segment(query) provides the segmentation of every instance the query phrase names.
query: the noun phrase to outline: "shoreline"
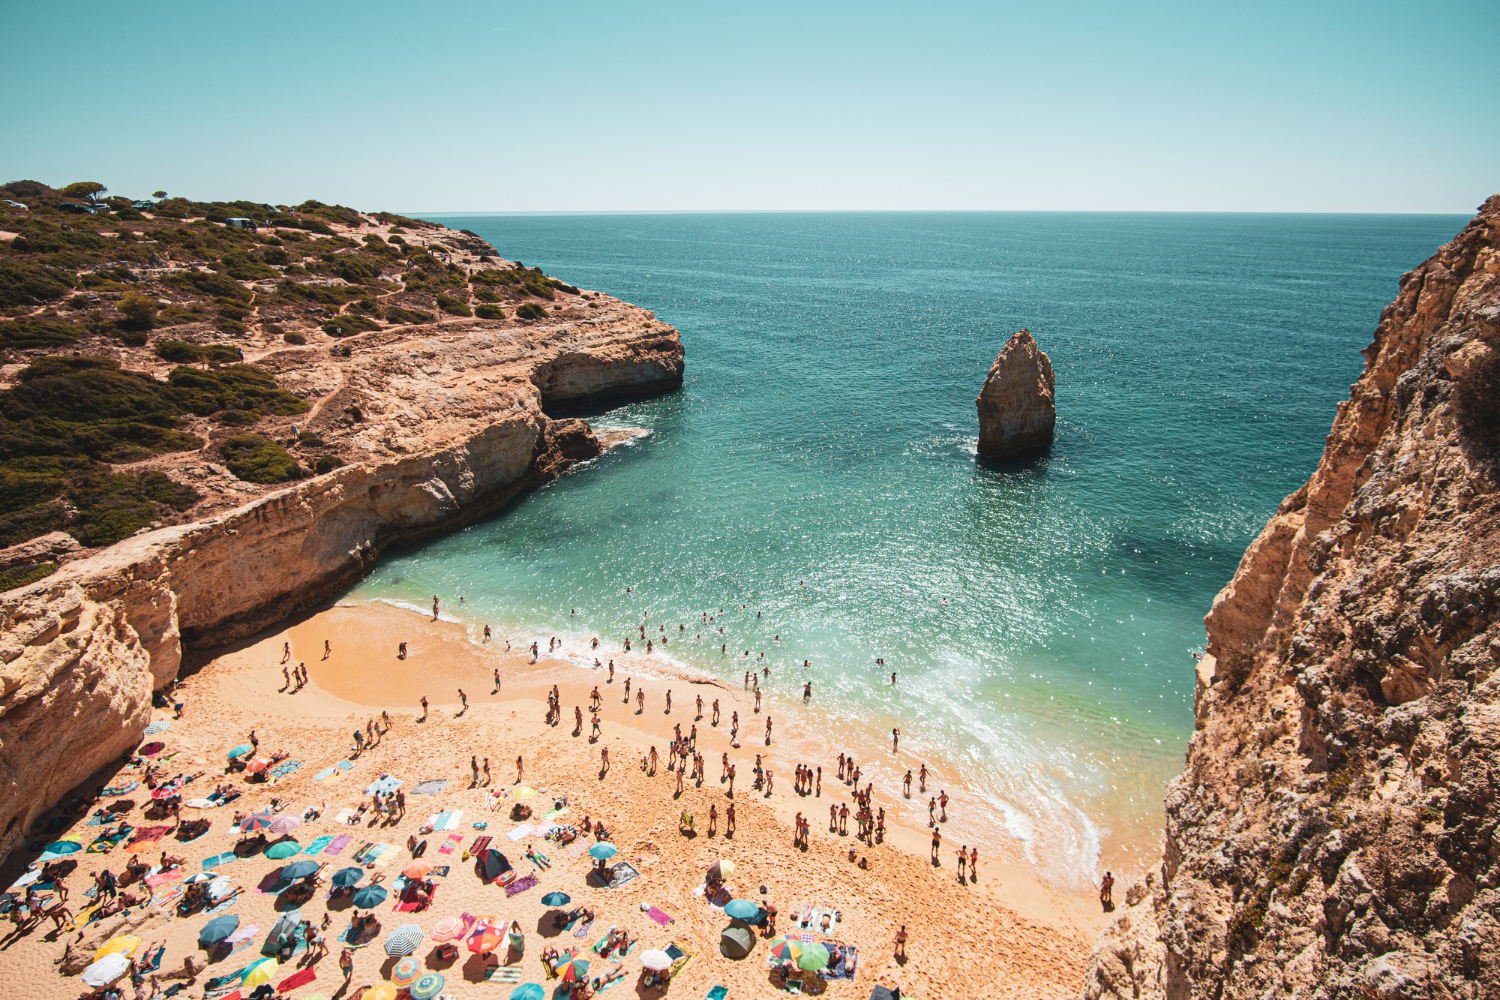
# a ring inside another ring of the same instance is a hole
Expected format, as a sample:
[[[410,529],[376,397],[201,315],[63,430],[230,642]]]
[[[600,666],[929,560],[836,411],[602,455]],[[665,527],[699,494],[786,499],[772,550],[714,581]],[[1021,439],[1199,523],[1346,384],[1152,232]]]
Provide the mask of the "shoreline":
[[[1047,879],[1025,856],[1023,842],[1006,832],[1006,817],[981,793],[961,783],[951,762],[910,752],[904,735],[900,760],[870,739],[833,738],[815,700],[807,707],[773,695],[757,715],[751,695],[712,675],[668,658],[632,653],[616,657],[616,681],[609,685],[607,668],[592,668],[592,654],[548,655],[544,650],[534,665],[520,641],[507,653],[503,634],[487,645],[479,639],[483,627],[445,611],[436,623],[409,603],[381,600],[342,602],[255,641],[257,647],[290,641],[294,650],[313,649],[319,658],[304,661],[315,684],[338,698],[374,709],[411,713],[425,694],[434,712],[458,709],[457,689],[465,688],[471,709],[489,700],[493,669],[502,671],[502,698],[517,697],[544,705],[552,683],[559,685],[565,717],[559,728],[572,730],[572,706],[585,706],[595,684],[605,697],[600,716],[606,732],[622,725],[644,749],[653,742],[664,756],[673,724],[680,723],[685,734],[694,723],[694,696],[703,695],[705,718],[697,724],[711,784],[717,784],[720,753],[728,751],[740,770],[739,789],[758,752],[777,775],[775,802],[789,831],[794,812],[822,803],[817,795],[802,800],[780,784],[790,780],[796,762],[825,768],[825,797],[849,796],[837,778],[836,756],[846,751],[858,761],[864,782],[875,782],[875,805],[886,809],[887,841],[925,859],[929,850],[926,801],[945,789],[950,796],[948,821],[941,824],[945,865],[960,843],[979,846],[983,867],[1004,875],[984,888],[1003,882],[1007,888],[995,900],[1031,919],[1092,935],[1106,923],[1091,889],[1080,891]],[[910,800],[902,797],[899,784],[907,766],[915,773],[924,762],[930,771],[927,795],[919,795],[915,779]],[[727,737],[732,711],[741,713],[740,750],[730,750]],[[722,724],[715,732],[707,719],[714,698],[721,700]],[[637,714],[634,700],[644,678],[648,695],[645,714]],[[763,720],[769,712],[775,721],[772,745],[764,744]],[[633,678],[630,708],[620,704],[625,677]],[[672,714],[663,712],[665,690],[674,692]],[[408,660],[395,659],[399,642],[408,641]],[[332,641],[333,656],[321,660],[323,638]],[[1135,876],[1116,871],[1121,884]],[[817,831],[820,822],[815,810],[809,816]],[[1153,842],[1142,849],[1160,850]]]

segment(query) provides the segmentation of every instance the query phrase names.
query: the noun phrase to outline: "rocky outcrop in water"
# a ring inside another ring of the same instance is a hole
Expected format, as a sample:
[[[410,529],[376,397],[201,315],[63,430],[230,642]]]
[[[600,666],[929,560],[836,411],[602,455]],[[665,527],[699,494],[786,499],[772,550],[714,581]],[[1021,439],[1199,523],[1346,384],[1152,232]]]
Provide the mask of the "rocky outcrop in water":
[[[978,454],[984,458],[999,460],[1025,458],[1046,453],[1051,447],[1055,426],[1054,375],[1048,355],[1041,351],[1030,331],[1023,329],[1015,334],[998,355],[976,400],[980,427]]]
[[[1107,930],[1082,994],[1087,998],[1136,995],[1114,956],[1124,952],[1158,962],[1165,997],[1264,997],[1477,998],[1500,996],[1500,672],[1500,308],[1500,196],[1495,196],[1456,239],[1402,279],[1398,297],[1383,313],[1362,374],[1339,411],[1318,469],[1281,507],[1247,552],[1208,617],[1209,654],[1200,665],[1196,722],[1185,771],[1168,786],[1162,884],[1149,897],[1152,917]]]
[[[200,520],[146,532],[66,563],[48,578],[0,598],[0,857],[24,840],[30,821],[99,768],[137,744],[148,719],[152,691],[176,676],[184,644],[213,645],[257,632],[359,580],[387,546],[431,537],[489,514],[601,450],[584,420],[549,418],[542,407],[680,386],[684,355],[677,333],[644,311],[613,302],[597,314],[515,330],[464,324],[380,331],[357,338],[350,356],[289,350],[258,361],[315,403],[300,428],[336,443],[349,462],[331,473],[274,488],[239,482],[209,461],[187,454],[162,459],[210,495]]]

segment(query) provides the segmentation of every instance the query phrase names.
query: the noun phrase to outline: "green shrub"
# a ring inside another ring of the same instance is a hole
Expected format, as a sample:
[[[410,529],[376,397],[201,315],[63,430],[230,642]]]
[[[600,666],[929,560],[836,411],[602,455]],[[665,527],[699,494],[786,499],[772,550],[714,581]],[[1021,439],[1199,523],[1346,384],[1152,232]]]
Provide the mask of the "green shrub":
[[[72,276],[67,272],[48,266],[17,261],[0,261],[0,308],[38,305],[57,300],[70,292],[73,286]],[[21,243],[19,238],[14,242]]]
[[[125,325],[138,330],[147,330],[151,328],[160,306],[155,298],[133,291],[125,294],[117,304],[117,309],[121,313]]]
[[[547,314],[547,310],[543,307],[535,303],[527,302],[520,305],[515,312],[516,317],[529,320],[546,318]]]
[[[503,310],[500,306],[489,303],[483,303],[475,307],[474,311],[475,315],[481,318],[498,320],[506,318]]]
[[[244,335],[247,331],[246,325],[234,319],[224,316],[220,316],[216,321],[215,325],[218,330],[228,335],[235,336]]]
[[[305,345],[306,339],[302,333],[294,331],[287,331],[282,334],[283,342],[294,345]]]
[[[273,376],[250,364],[233,364],[221,368],[206,370],[184,367],[174,368],[168,375],[167,383],[174,392],[174,399],[180,408],[202,416],[214,415],[227,410],[252,411],[260,415],[293,415],[308,411],[309,405],[298,397],[279,388]]]
[[[214,267],[236,280],[251,280],[280,277],[279,273],[264,262],[243,251],[234,251],[223,255]]]
[[[324,331],[335,337],[345,337],[380,328],[378,322],[363,316],[351,313],[345,313],[330,318],[321,325]]]
[[[155,354],[164,360],[180,364],[188,364],[198,362],[209,362],[215,364],[228,364],[243,360],[243,354],[240,348],[231,345],[221,344],[200,345],[176,340],[163,340],[156,343]]]
[[[321,475],[332,471],[340,467],[344,464],[339,458],[332,456],[325,455],[317,458],[315,465],[315,470],[317,474]]]
[[[23,566],[14,566],[4,570],[0,570],[0,592],[23,587],[49,576],[58,569],[58,564],[54,562],[45,562],[38,564]]]
[[[385,309],[385,317],[390,323],[413,324],[418,324],[430,322],[432,318],[429,314],[405,308],[392,306]]]
[[[436,302],[440,309],[453,315],[464,316],[472,315],[470,308],[465,302],[446,295],[437,295]]]
[[[298,478],[300,470],[294,458],[280,445],[262,436],[253,434],[240,434],[229,437],[220,447],[220,451],[230,472],[241,480],[258,483],[276,483],[289,481]]]
[[[0,323],[0,346],[11,349],[65,346],[74,343],[88,332],[84,326],[48,318],[23,317],[10,322]]]
[[[323,447],[325,443],[321,437],[315,433],[308,431],[301,431],[297,436],[297,440],[300,445],[311,447]]]
[[[243,302],[249,302],[251,293],[227,274],[220,272],[191,271],[170,276],[166,279],[166,283],[189,293],[201,294]]]

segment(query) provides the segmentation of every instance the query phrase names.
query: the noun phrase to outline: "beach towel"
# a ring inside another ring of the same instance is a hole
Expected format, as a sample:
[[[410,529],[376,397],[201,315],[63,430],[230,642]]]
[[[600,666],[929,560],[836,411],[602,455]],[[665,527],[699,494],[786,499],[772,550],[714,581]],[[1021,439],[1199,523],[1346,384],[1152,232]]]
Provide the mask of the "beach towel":
[[[666,950],[668,954],[677,956],[668,974],[668,982],[672,981],[689,965],[693,962],[696,956],[681,945],[674,941]]]
[[[419,782],[412,790],[412,794],[435,795],[444,792],[448,786],[448,779],[435,779]]]
[[[460,827],[464,814],[464,810],[454,810],[446,814],[448,816],[442,825],[433,827],[435,830],[454,831]]]
[[[114,834],[101,835],[86,848],[86,853],[106,853],[110,851],[132,833],[128,829]]]
[[[301,853],[307,855],[314,855],[320,853],[335,839],[333,835],[324,835],[316,838],[305,847],[303,849]]]
[[[354,765],[354,762],[346,759],[341,761],[335,766],[342,771],[350,771]]]
[[[492,838],[488,836],[481,836],[476,838],[473,844],[468,848],[468,852],[472,855],[477,855],[487,848],[492,843]]]
[[[310,966],[296,972],[279,983],[276,991],[281,994],[285,994],[291,990],[305,985],[316,980],[315,967]]]
[[[205,859],[200,863],[203,870],[212,869],[239,859],[233,852],[225,852]]]
[[[271,769],[270,774],[275,778],[281,778],[299,769],[303,764],[299,761],[295,760],[290,760],[281,763]]]
[[[353,836],[345,834],[335,837],[329,845],[325,848],[323,853],[328,856],[338,856],[353,840]]]
[[[395,912],[420,912],[424,911],[430,907],[439,887],[434,885],[431,891],[427,902],[398,900],[394,908]]]
[[[858,950],[856,946],[845,945],[832,940],[825,939],[821,943],[831,951],[835,946],[841,949],[840,961],[835,965],[831,963],[817,973],[824,979],[854,979],[858,962]]]
[[[437,853],[450,855],[454,853],[455,849],[462,844],[463,838],[462,834],[451,834],[446,838],[441,846],[437,849]]]
[[[497,966],[489,969],[482,982],[511,985],[519,984],[522,978],[522,973],[519,967],[511,966]]]
[[[113,797],[122,796],[128,794],[140,785],[140,781],[131,780],[122,785],[118,785],[105,788],[99,793],[101,797]]]
[[[134,829],[129,846],[139,842],[157,841],[171,831],[172,826],[152,826]]]
[[[352,937],[353,927],[353,920],[351,920],[344,930],[338,935],[335,941],[352,949],[359,949],[367,946],[371,943],[379,936],[378,931],[367,940],[360,941]]]
[[[588,845],[582,842],[578,842],[567,848],[567,854],[572,858],[576,859],[582,857],[588,849]]]
[[[583,938],[593,926],[595,921],[594,917],[590,917],[578,926],[573,935],[576,938]]]
[[[144,881],[146,885],[152,888],[156,888],[169,882],[182,877],[182,871],[176,868],[157,874],[147,876]]]
[[[248,970],[248,965],[234,972],[210,979],[204,984],[207,992],[216,992],[232,988],[242,981]]]
[[[507,837],[513,841],[518,842],[533,832],[535,828],[530,824],[522,824],[508,833]]]
[[[213,916],[224,912],[236,903],[241,896],[237,892],[235,895],[227,899],[210,909],[203,912],[202,916]]]
[[[153,896],[151,901],[153,906],[164,907],[170,905],[185,893],[185,887],[181,886],[177,886]]]
[[[706,1000],[723,1000],[727,996],[728,990],[726,986],[720,985],[715,985],[706,996]]]
[[[632,953],[639,944],[639,940],[632,940],[623,951],[616,950],[609,958],[611,962],[617,962]],[[596,942],[592,950],[597,954],[604,956],[602,951],[609,939],[608,933]],[[610,933],[618,929],[618,927],[611,927]]]
[[[382,843],[371,849],[365,855],[362,864],[367,867],[374,868],[383,868],[397,855],[397,848],[393,845],[386,843]]]
[[[258,925],[254,924],[246,926],[241,926],[224,939],[226,943],[233,946],[252,939],[258,935]]]
[[[316,774],[313,780],[317,782],[322,782],[327,780],[340,773],[336,767],[328,767]]]
[[[87,826],[105,826],[110,825],[118,820],[124,814],[118,813],[111,813],[106,815],[102,810],[98,810],[94,816],[88,821]]]
[[[637,869],[628,862],[620,862],[609,869],[610,875],[608,883],[609,888],[618,888],[637,877],[639,873]]]
[[[660,925],[665,926],[675,920],[670,916],[658,908],[653,905],[648,912],[648,916]]]
[[[366,788],[365,795],[372,796],[377,794],[386,795],[393,793],[403,784],[402,780],[387,776],[376,780]]]
[[[536,877],[532,875],[527,875],[505,886],[505,892],[509,898],[538,885],[538,881]]]
[[[365,841],[353,854],[351,860],[358,864],[362,864],[365,859],[367,854],[375,847],[374,841]]]
[[[447,877],[450,872],[450,866],[446,865],[433,868],[430,874],[436,876],[443,877]]]
[[[353,808],[343,808],[337,812],[332,821],[340,824],[349,825],[354,819],[357,811]]]

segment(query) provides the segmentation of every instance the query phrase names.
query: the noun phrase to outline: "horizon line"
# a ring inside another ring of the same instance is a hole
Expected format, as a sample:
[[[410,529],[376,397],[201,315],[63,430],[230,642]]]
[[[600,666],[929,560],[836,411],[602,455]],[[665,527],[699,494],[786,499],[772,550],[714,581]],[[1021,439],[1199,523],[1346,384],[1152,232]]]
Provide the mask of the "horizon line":
[[[1473,216],[1477,209],[1457,211],[1385,211],[1178,209],[909,209],[647,209],[547,210],[458,210],[450,209],[430,211],[398,210],[394,213],[416,218],[439,216],[498,217],[685,215],[790,215],[837,214],[841,215],[876,214],[1003,214],[1226,215],[1371,216]]]

